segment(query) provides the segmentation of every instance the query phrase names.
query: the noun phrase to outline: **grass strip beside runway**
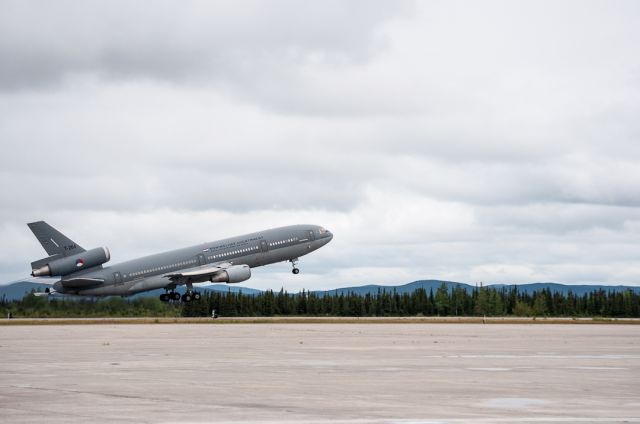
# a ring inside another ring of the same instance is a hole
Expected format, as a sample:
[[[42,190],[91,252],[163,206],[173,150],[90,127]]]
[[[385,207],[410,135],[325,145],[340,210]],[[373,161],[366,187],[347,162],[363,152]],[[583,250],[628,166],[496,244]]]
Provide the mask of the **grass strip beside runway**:
[[[579,318],[549,317],[545,318],[537,317],[433,317],[235,317],[213,319],[209,317],[190,318],[182,317],[127,317],[123,318],[17,318],[0,320],[0,326],[25,325],[69,325],[106,324],[434,324],[445,324],[449,323],[462,324],[590,324],[613,324],[640,325],[640,319],[626,318]]]

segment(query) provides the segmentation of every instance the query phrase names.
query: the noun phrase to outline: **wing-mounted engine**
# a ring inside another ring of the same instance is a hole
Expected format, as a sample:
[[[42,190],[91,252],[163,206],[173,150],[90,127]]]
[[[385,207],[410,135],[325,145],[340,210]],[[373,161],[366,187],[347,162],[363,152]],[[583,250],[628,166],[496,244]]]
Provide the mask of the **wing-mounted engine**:
[[[32,277],[58,276],[63,276],[86,269],[102,265],[110,260],[110,251],[105,247],[101,247],[68,256],[64,256],[57,254],[41,260],[32,263]]]
[[[234,265],[219,271],[215,274],[210,277],[209,281],[214,282],[237,283],[247,280],[251,277],[251,268],[247,265]]]

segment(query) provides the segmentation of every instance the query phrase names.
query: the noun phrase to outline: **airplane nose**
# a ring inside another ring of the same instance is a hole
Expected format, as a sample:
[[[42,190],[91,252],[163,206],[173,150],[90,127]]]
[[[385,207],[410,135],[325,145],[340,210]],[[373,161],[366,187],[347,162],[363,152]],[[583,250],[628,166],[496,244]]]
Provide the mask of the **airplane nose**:
[[[323,241],[323,245],[331,241],[333,237],[333,233],[325,228],[323,227],[319,227],[318,231],[318,235],[321,240]]]

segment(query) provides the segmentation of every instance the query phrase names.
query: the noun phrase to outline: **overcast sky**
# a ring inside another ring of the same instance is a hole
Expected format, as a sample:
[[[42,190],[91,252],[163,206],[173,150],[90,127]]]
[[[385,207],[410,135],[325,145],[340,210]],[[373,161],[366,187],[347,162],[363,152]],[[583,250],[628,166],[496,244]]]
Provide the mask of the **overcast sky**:
[[[257,288],[316,289],[373,283],[398,284],[428,278],[487,283],[520,283],[542,281],[640,284],[640,1],[425,2],[373,1],[3,1],[0,24],[0,282],[28,276],[31,262],[46,255],[24,223],[44,219],[86,248],[109,246],[114,264],[141,255],[297,222],[320,224],[335,232],[330,245],[300,260],[301,275],[293,276],[287,263],[257,269],[244,285]]]

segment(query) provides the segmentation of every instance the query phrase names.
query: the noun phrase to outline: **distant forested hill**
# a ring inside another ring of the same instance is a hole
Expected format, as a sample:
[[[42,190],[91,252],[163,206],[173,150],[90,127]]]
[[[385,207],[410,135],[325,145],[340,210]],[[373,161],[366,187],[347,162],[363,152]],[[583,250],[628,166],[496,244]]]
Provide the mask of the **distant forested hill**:
[[[470,293],[474,291],[475,285],[456,282],[437,280],[421,280],[398,286],[378,285],[371,285],[347,287],[324,291],[316,291],[315,293],[321,296],[325,294],[344,294],[353,293],[361,295],[371,294],[375,294],[379,291],[394,291],[399,294],[409,294],[418,289],[423,289],[435,292],[444,283],[451,292],[455,287],[459,287]],[[530,284],[514,284],[510,285],[502,284],[492,284],[484,286],[497,289],[517,287],[518,292],[530,294],[547,289],[554,293],[559,293],[565,295],[571,292],[576,295],[582,295],[602,289],[606,291],[612,291],[616,292],[630,290],[640,294],[640,286],[606,285],[580,285],[553,283],[532,283]]]
[[[317,296],[354,293],[360,295],[375,294],[379,291],[395,292],[399,294],[410,294],[419,289],[424,289],[427,293],[431,291],[435,292],[444,283],[450,293],[456,286],[471,294],[476,286],[463,283],[438,280],[420,280],[399,286],[381,285],[371,285],[346,287],[323,291],[312,291]],[[553,293],[568,294],[569,292],[581,296],[601,289],[608,292],[617,292],[630,290],[636,293],[640,293],[640,286],[606,285],[578,285],[554,283],[534,283],[530,284],[507,285],[503,284],[484,285],[499,290],[503,288],[509,289],[515,286],[519,293],[531,294],[537,291],[549,290]],[[4,298],[9,301],[18,300],[33,290],[42,291],[51,285],[26,281],[22,281],[0,287],[0,299]],[[198,288],[204,292],[228,292],[237,293],[241,292],[246,295],[255,295],[263,292],[261,290],[233,285],[215,284]],[[144,297],[157,297],[164,291],[160,289],[138,294],[133,298]],[[184,292],[183,286],[177,291]]]

